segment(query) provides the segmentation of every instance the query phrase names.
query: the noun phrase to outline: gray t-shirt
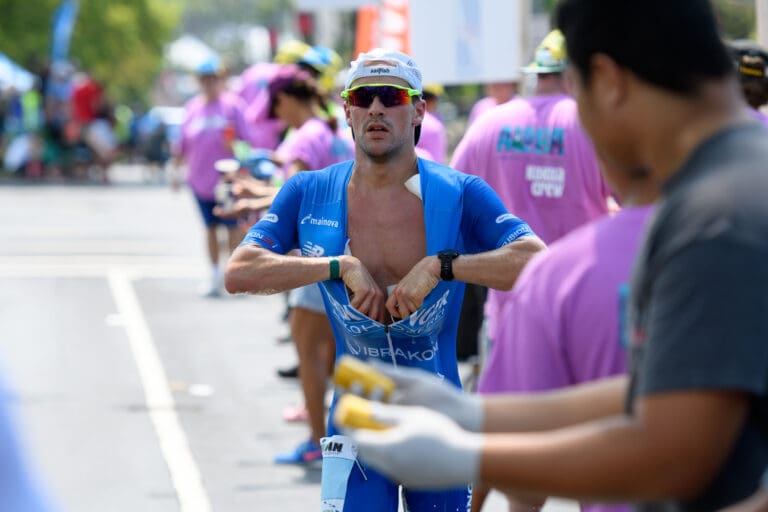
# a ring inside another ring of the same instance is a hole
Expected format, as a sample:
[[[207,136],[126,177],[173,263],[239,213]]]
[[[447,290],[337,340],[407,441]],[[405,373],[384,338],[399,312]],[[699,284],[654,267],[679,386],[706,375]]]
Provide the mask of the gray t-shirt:
[[[753,397],[753,406],[748,420],[720,471],[701,495],[689,502],[669,502],[637,505],[637,510],[644,512],[679,511],[702,512],[715,510],[746,497],[755,491],[768,462],[768,426],[761,413],[768,408],[768,207],[768,131],[756,124],[746,124],[720,131],[697,148],[683,168],[665,185],[663,197],[637,260],[630,303],[631,383],[627,409],[631,412],[637,396],[680,390],[727,390],[747,393]]]

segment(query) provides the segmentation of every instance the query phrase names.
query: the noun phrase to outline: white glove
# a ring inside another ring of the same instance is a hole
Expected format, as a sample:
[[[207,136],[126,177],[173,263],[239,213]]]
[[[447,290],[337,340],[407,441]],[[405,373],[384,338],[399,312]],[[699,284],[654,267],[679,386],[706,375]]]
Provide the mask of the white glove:
[[[424,406],[439,412],[449,417],[462,428],[471,432],[482,432],[484,414],[482,398],[475,394],[465,393],[448,382],[427,371],[412,368],[400,367],[396,368],[390,365],[372,359],[367,362],[378,371],[388,376],[395,381],[396,387],[390,398],[389,402],[395,404]]]
[[[393,426],[385,430],[351,429],[343,428],[344,433],[352,437],[358,446],[361,459],[367,464],[408,488],[417,489],[440,489],[461,487],[477,480],[483,440],[481,435],[465,431],[447,417],[427,408],[391,405],[374,402],[372,406],[372,416],[376,421]]]

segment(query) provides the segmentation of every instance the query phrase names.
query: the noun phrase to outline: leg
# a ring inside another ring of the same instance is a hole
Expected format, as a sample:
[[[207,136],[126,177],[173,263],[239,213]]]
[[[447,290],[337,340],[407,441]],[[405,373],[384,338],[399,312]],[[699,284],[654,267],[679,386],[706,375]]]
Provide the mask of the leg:
[[[218,241],[216,225],[207,225],[206,228],[206,241],[208,253],[209,260],[212,266],[217,266],[219,261],[219,243]]]
[[[487,289],[479,285],[468,284],[465,289],[465,294],[463,299],[457,333],[457,359],[460,361],[465,361],[478,355],[479,334],[483,319],[483,311],[487,293]]]
[[[228,247],[228,255],[231,255],[232,253],[238,246],[243,239],[246,233],[242,226],[238,225],[233,226],[227,225]]]
[[[274,460],[279,463],[307,463],[317,459],[320,455],[320,440],[325,434],[325,395],[330,363],[329,355],[335,348],[331,326],[325,312],[322,296],[318,285],[314,284],[292,290],[289,299],[291,306],[290,321],[291,335],[295,342],[299,361],[298,373],[301,380],[302,388],[310,429],[310,440],[302,443],[292,452],[278,455]]]
[[[220,251],[217,230],[218,223],[216,219],[213,215],[213,210],[215,202],[195,196],[205,226],[206,234],[206,245],[208,257],[211,264],[211,275],[210,282],[205,284],[200,290],[200,294],[205,297],[216,297],[221,294],[223,282],[223,271],[219,267],[219,257]]]
[[[320,440],[325,434],[325,396],[327,380],[329,376],[329,366],[333,363],[329,359],[329,346],[332,350],[334,345],[333,335],[329,321],[325,313],[321,313],[298,306],[292,309],[290,316],[291,333],[296,345],[299,362],[299,373],[306,406],[309,416],[309,424],[313,442],[319,445]]]

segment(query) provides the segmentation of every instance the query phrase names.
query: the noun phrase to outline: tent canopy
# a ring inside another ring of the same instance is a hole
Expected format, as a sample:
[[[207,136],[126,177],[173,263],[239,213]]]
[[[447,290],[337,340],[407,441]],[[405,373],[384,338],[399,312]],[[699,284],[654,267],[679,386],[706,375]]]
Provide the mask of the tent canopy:
[[[166,49],[165,57],[167,63],[170,67],[188,71],[194,71],[204,62],[209,59],[216,57],[216,53],[212,48],[196,37],[191,35],[187,34],[172,42]]]
[[[0,90],[8,88],[13,88],[20,91],[26,91],[30,89],[34,86],[35,76],[14,62],[0,51]]]

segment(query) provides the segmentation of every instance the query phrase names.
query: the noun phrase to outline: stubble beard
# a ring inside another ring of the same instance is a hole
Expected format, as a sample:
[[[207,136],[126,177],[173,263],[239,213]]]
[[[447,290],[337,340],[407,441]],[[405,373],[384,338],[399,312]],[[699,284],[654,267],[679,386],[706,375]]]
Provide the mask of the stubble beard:
[[[383,149],[377,150],[372,150],[365,144],[361,144],[361,151],[373,162],[379,164],[383,164],[393,160],[396,155],[400,152],[401,148],[393,145],[390,145]]]
[[[392,160],[403,151],[403,144],[398,144],[397,141],[390,142],[386,147],[379,149],[374,149],[366,142],[362,139],[357,140],[353,133],[353,137],[363,154],[372,162],[378,164],[383,164]]]

